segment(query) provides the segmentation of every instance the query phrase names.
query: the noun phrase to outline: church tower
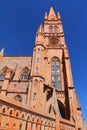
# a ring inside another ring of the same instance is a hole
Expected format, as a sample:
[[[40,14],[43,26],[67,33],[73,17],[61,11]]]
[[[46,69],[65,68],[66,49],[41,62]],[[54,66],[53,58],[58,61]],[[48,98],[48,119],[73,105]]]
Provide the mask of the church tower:
[[[52,6],[48,14],[46,12],[44,22],[44,27],[41,23],[36,34],[36,39],[34,48],[33,53],[32,65],[31,74],[31,81],[30,102],[30,106],[32,106],[39,109],[40,110],[50,113],[54,110],[57,114],[58,116],[68,120],[75,121],[78,128],[80,129],[82,126],[82,122],[81,109],[76,93],[75,88],[73,84],[72,74],[71,70],[70,59],[67,46],[65,42],[64,33],[60,13],[56,14]]]
[[[33,55],[32,57],[28,56],[3,56],[4,54],[4,48],[3,46],[0,52],[0,130],[82,130],[86,130],[86,123],[84,120],[84,126],[83,128],[82,121],[82,117],[81,108],[76,92],[73,82],[71,67],[70,63],[70,59],[67,46],[65,40],[62,22],[60,14],[56,14],[53,8],[54,7],[50,7],[49,13],[45,13],[44,24],[43,26],[41,23],[36,33],[35,46],[34,44]]]

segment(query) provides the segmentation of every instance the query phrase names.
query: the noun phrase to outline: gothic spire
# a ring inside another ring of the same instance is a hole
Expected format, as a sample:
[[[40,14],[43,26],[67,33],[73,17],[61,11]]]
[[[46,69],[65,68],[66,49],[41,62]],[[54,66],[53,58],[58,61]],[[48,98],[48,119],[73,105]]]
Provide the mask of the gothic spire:
[[[61,17],[59,11],[58,14],[58,19],[61,20]]]
[[[43,34],[44,33],[44,29],[42,23],[41,23],[38,29],[37,34]]]
[[[4,53],[5,46],[2,46],[2,48],[0,52],[0,57],[3,57]]]
[[[54,7],[50,7],[50,12],[49,10],[48,19],[50,20],[54,20],[52,19],[57,20],[57,16],[53,8]]]

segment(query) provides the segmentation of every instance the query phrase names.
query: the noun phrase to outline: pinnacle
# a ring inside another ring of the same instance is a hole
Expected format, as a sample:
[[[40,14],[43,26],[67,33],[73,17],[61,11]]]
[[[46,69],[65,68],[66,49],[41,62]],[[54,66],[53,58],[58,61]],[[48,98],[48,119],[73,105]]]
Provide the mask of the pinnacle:
[[[42,23],[41,23],[38,29],[37,33],[43,33],[44,31],[44,29]]]
[[[58,11],[58,19],[61,19],[60,13]]]
[[[0,52],[0,56],[3,56],[4,54],[4,52],[5,46],[2,46],[2,48]]]
[[[50,7],[50,10],[48,15],[48,19],[50,20],[54,19],[55,21],[57,18],[56,14],[53,8],[54,7]]]

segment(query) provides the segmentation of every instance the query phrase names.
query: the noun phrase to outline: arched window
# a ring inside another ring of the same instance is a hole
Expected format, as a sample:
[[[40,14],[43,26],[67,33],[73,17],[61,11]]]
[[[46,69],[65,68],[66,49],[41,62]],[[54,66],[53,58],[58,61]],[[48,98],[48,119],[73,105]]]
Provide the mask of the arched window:
[[[53,58],[52,61],[52,86],[54,86],[58,89],[56,90],[61,90],[61,84],[60,71],[60,64],[58,59],[57,58]]]
[[[37,52],[37,54],[40,54],[40,49],[38,47]]]
[[[38,82],[38,80],[36,78],[34,81],[34,86],[36,86]]]
[[[35,72],[38,73],[39,72],[39,68],[37,66]]]
[[[22,71],[19,79],[24,81],[29,80],[30,72],[28,68],[27,67],[22,70],[24,71]]]
[[[38,59],[37,57],[36,62],[39,63],[39,58]]]
[[[4,80],[5,76],[7,72],[7,69],[9,68],[6,67],[4,68],[0,71],[0,80]]]
[[[22,99],[20,95],[16,95],[14,99],[17,101],[22,102]]]
[[[36,101],[37,95],[35,92],[33,95],[33,100]]]
[[[53,33],[53,27],[51,25],[49,28],[49,33]]]
[[[59,27],[55,26],[54,31],[56,33],[58,33],[58,28]]]

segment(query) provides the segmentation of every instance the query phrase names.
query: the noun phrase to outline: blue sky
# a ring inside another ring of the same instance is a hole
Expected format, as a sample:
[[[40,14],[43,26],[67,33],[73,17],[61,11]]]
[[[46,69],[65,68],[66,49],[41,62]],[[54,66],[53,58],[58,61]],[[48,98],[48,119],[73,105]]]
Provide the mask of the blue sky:
[[[57,14],[58,10],[59,11],[61,15],[62,19],[65,36],[67,46],[68,46],[71,62],[74,84],[76,88],[78,96],[80,100],[82,108],[83,116],[87,121],[87,72],[87,68],[86,70],[87,64],[87,12],[87,0],[0,0],[0,49],[2,45],[6,45],[5,54],[6,55],[32,55],[33,48],[35,39],[35,34],[37,30],[40,23],[44,21],[44,14],[49,11],[50,6],[53,6]]]

